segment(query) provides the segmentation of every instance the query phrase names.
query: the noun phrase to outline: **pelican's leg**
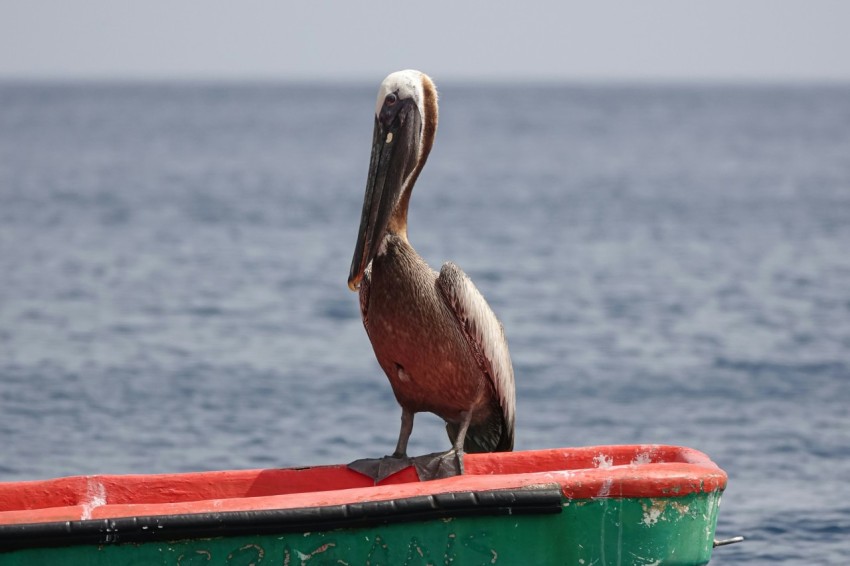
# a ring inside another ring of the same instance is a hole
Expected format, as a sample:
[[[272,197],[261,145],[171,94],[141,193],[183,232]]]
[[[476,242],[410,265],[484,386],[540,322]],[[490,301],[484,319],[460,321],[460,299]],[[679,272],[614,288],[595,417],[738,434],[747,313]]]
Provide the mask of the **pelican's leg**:
[[[462,419],[460,427],[451,449],[445,452],[429,454],[411,459],[421,481],[445,478],[463,474],[464,470],[463,463],[463,447],[465,439],[472,417],[471,410],[461,414]]]
[[[349,468],[373,479],[377,483],[390,476],[410,466],[412,462],[406,453],[408,441],[413,429],[414,413],[403,408],[400,432],[395,452],[390,456],[386,456],[382,458],[360,459],[348,464]]]
[[[403,409],[402,412],[400,432],[395,452],[391,457],[400,458],[407,458],[406,452],[409,438],[413,428],[414,414],[406,409]]]

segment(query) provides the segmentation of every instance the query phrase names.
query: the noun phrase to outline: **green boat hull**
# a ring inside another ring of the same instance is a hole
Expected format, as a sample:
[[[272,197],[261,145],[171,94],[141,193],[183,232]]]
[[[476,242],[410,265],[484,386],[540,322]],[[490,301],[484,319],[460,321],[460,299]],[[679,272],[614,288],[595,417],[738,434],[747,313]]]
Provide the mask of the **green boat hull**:
[[[505,564],[648,565],[672,564],[691,565],[708,563],[711,557],[720,491],[668,498],[608,498],[584,500],[563,500],[560,513],[461,517],[450,517],[420,522],[391,522],[370,528],[345,528],[316,532],[233,536],[172,541],[27,549],[0,554],[0,566],[28,566],[46,564],[106,566],[125,565],[241,565],[348,564],[352,565]]]
[[[344,466],[124,476],[81,476],[29,482],[0,483],[0,566],[28,566],[46,564],[109,566],[136,565],[276,565],[325,564],[358,565],[473,565],[477,564],[540,565],[696,565],[710,562],[720,500],[728,476],[703,454],[689,448],[653,445],[634,445],[554,449],[522,452],[466,455],[464,475],[421,483],[412,466],[378,483]]]

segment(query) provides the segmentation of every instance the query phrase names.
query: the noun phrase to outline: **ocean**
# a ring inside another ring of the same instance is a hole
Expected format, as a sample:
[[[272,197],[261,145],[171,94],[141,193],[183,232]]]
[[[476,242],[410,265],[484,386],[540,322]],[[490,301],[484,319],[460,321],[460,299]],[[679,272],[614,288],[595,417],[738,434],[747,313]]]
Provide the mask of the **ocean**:
[[[840,564],[850,550],[850,85],[441,84],[441,120],[434,149],[412,196],[409,239],[433,268],[451,259],[470,275],[505,325],[517,380],[517,449],[632,443],[678,444],[703,450],[730,475],[717,529],[719,539],[743,534],[747,542],[714,550],[713,564]],[[401,414],[361,325],[356,295],[346,287],[368,168],[376,84],[0,83],[0,482],[97,473],[148,473],[340,463],[393,451]],[[439,418],[423,414],[417,420],[410,446],[412,455],[449,447]]]

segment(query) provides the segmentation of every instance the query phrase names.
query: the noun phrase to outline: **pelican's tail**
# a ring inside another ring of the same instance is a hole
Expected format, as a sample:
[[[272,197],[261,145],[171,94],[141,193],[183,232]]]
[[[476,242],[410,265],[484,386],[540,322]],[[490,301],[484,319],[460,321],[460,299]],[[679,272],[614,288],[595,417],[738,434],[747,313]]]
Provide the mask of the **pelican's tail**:
[[[514,443],[514,430],[506,427],[503,419],[492,419],[480,424],[470,426],[465,437],[463,446],[466,453],[505,452],[512,451]],[[450,440],[454,444],[459,430],[459,424],[447,423],[446,428]]]

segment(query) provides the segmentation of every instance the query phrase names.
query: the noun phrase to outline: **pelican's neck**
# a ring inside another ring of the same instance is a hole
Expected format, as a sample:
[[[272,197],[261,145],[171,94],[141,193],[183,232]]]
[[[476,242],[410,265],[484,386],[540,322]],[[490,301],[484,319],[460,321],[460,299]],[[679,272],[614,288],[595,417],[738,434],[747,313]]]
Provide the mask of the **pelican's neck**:
[[[438,95],[433,81],[422,72],[421,76],[422,90],[422,126],[420,134],[420,150],[416,165],[405,181],[404,188],[402,193],[389,221],[388,231],[400,237],[404,242],[408,242],[407,233],[407,218],[410,199],[414,185],[428,158],[434,142],[438,121]]]

